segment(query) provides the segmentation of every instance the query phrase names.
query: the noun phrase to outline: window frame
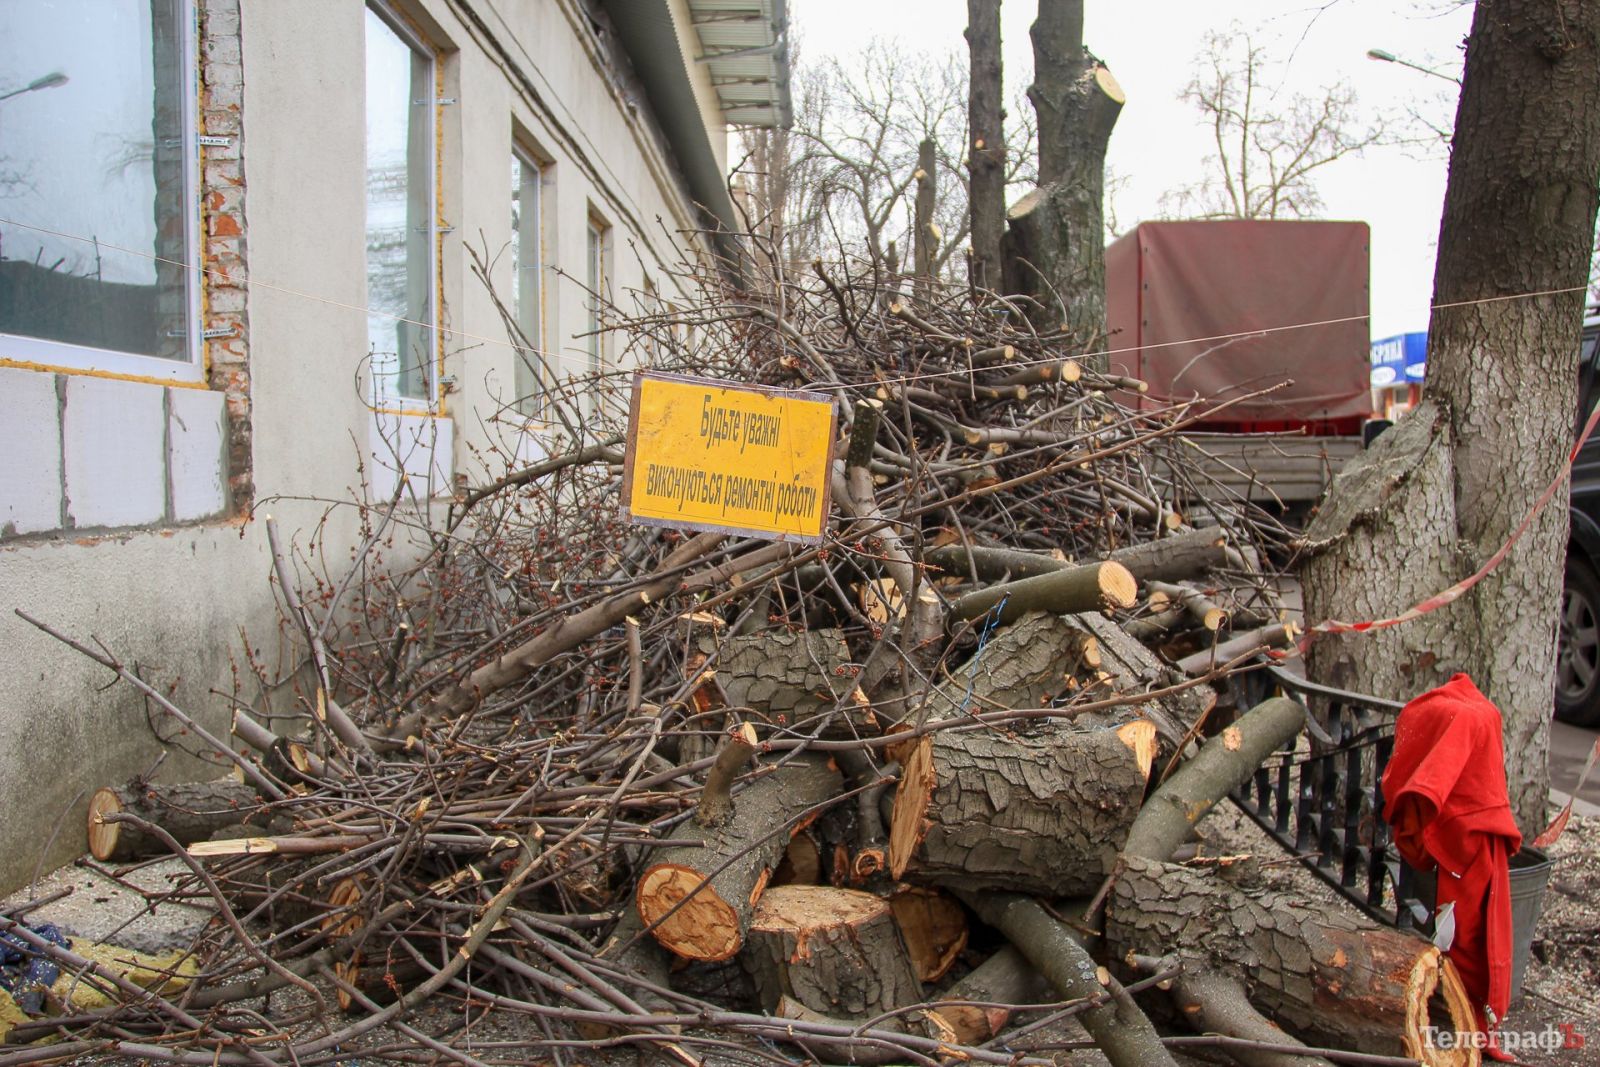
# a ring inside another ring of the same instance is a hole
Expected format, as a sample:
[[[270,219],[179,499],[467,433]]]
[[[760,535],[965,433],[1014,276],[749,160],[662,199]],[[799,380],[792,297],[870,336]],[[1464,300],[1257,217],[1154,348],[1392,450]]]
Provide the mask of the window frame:
[[[169,383],[204,383],[208,372],[202,325],[203,291],[207,275],[203,265],[203,225],[201,216],[200,79],[199,28],[197,0],[177,0],[183,32],[181,46],[183,81],[181,88],[183,126],[188,149],[183,153],[184,246],[188,260],[182,264],[186,290],[186,359],[180,360],[78,344],[0,331],[0,367],[15,367],[75,375],[99,376]],[[138,251],[127,253],[159,262],[157,254]]]
[[[597,378],[611,369],[611,356],[608,336],[601,332],[602,321],[601,300],[605,299],[605,295],[611,273],[610,256],[612,226],[592,208],[586,217],[586,266],[585,280],[589,298],[586,302],[587,350],[587,375]]]
[[[373,354],[370,345],[363,358],[369,362],[369,387],[364,401],[371,411],[382,414],[440,414],[443,406],[440,380],[444,373],[443,332],[440,322],[443,300],[441,262],[443,231],[440,219],[440,156],[442,148],[440,85],[443,72],[443,52],[418,29],[414,22],[388,0],[365,0],[364,9],[379,18],[404,45],[427,60],[429,67],[428,91],[430,100],[427,109],[431,150],[426,154],[427,210],[427,322],[430,362],[425,396],[379,395],[377,376],[371,373],[370,361]],[[363,163],[365,172],[368,143],[363,131]],[[372,315],[370,287],[366,299],[367,315]],[[363,33],[363,62],[365,66],[367,42]],[[363,235],[365,244],[367,226],[364,218]]]
[[[512,263],[513,308],[518,327],[535,350],[532,354],[513,350],[513,388],[516,394],[513,408],[523,417],[538,422],[546,413],[552,384],[545,356],[549,322],[546,271],[550,261],[546,205],[550,163],[517,137],[512,138],[512,160],[521,168],[522,180],[519,187],[519,210]],[[531,246],[536,250],[534,297],[530,307],[524,307],[521,293],[524,250],[532,236]],[[535,207],[531,220],[521,208],[520,188],[529,187],[529,174],[534,175]],[[519,379],[522,374],[532,375],[532,390],[524,392]],[[534,321],[531,331],[526,320],[531,310]]]

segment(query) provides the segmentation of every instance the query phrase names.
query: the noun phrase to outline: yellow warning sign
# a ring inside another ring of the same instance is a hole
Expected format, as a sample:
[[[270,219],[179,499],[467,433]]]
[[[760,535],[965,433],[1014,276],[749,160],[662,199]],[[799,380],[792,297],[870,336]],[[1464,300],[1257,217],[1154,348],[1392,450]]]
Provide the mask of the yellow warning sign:
[[[738,533],[778,540],[820,541],[830,502],[830,466],[835,427],[833,403],[822,394],[742,385],[682,376],[640,372],[634,378],[623,488],[623,514],[633,522]]]

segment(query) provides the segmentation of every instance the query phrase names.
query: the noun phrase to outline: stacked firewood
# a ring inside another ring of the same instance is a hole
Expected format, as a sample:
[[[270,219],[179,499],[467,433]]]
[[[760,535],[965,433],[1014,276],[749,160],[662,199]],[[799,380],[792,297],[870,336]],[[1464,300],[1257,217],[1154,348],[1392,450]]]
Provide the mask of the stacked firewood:
[[[173,852],[190,872],[166,898],[209,901],[219,912],[181,992],[144,987],[44,940],[34,945],[110,995],[108,1006],[16,1025],[11,1043],[60,1038],[48,1056],[104,1050],[171,1063],[323,1063],[344,1055],[487,1062],[466,1034],[423,1027],[419,1009],[527,1018],[518,1054],[540,1060],[621,1045],[645,1048],[648,1062],[696,1063],[729,1040],[838,1063],[1049,1063],[1071,1016],[1115,1065],[1163,1064],[1188,1041],[1254,1064],[1318,1063],[1351,1052],[1455,1064],[1476,1053],[1428,1048],[1427,1028],[1469,1029],[1458,980],[1431,943],[1311,903],[1256,893],[1185,844],[1204,813],[1297,735],[1303,711],[1286,699],[1229,711],[1225,676],[1295,637],[1264,570],[1279,533],[1270,520],[1186,472],[1183,407],[1141,413],[1119,402],[1140,383],[1095,371],[1082,339],[1043,334],[1003,301],[964,289],[908,300],[883,276],[836,277],[816,266],[814,280],[760,300],[720,286],[695,308],[647,307],[615,328],[659,369],[816,391],[834,398],[840,415],[831,515],[820,546],[626,525],[615,517],[623,441],[607,417],[610,380],[581,382],[549,403],[571,437],[551,458],[459,493],[442,516],[397,498],[368,505],[355,564],[320,574],[268,522],[287,627],[304,658],[283,678],[246,657],[262,684],[237,696],[232,738],[219,737],[103,649],[82,645],[232,767],[227,779],[193,786],[140,781],[99,790],[90,815],[91,850],[106,864]],[[330,1013],[312,1023],[266,1017],[261,998],[292,986]]]

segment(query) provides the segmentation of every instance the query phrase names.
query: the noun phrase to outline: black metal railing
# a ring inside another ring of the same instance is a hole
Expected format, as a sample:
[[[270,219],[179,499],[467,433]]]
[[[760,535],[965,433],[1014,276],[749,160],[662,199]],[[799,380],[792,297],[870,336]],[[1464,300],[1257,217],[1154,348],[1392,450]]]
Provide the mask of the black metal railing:
[[[1416,899],[1411,871],[1392,847],[1388,826],[1383,820],[1382,775],[1393,749],[1394,721],[1402,705],[1392,701],[1317,685],[1270,663],[1232,678],[1237,706],[1247,709],[1274,695],[1286,696],[1308,707],[1307,729],[1259,769],[1232,797],[1236,804],[1307,867],[1373,919],[1403,928],[1426,925],[1430,912]]]

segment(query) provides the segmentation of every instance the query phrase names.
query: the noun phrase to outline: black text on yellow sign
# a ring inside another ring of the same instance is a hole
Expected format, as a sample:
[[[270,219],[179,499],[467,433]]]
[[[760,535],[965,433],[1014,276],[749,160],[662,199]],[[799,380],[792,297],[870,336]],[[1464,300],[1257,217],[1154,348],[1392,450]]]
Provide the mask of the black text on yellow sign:
[[[781,540],[820,542],[829,507],[830,467],[835,424],[832,401],[820,394],[742,385],[667,374],[639,373],[634,377],[623,491],[624,516],[635,522],[703,530],[715,530]]]

